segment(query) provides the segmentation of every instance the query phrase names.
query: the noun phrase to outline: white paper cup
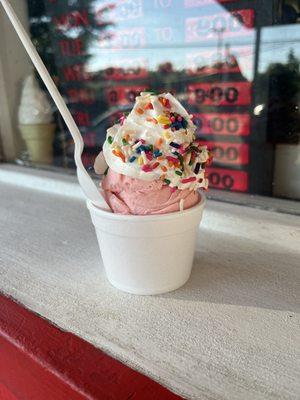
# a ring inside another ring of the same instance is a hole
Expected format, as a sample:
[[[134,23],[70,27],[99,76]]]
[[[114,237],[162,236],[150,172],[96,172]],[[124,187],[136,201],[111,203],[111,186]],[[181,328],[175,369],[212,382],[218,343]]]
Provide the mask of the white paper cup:
[[[114,214],[97,208],[88,199],[87,204],[96,232],[101,253],[107,277],[111,284],[122,291],[142,295],[153,295],[174,290],[185,284],[190,275],[194,256],[197,233],[205,203],[205,197],[201,194],[201,201],[195,206],[182,212],[178,212],[160,215],[140,216]]]

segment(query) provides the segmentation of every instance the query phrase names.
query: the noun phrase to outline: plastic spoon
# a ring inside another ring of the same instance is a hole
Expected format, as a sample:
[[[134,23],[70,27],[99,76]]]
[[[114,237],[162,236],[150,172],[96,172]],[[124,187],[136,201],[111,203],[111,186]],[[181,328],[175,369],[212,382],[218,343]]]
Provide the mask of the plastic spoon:
[[[103,209],[111,211],[110,208],[83,166],[81,157],[84,147],[84,143],[80,132],[72,116],[63,99],[35,48],[23,26],[19,20],[8,0],[0,0],[1,3],[5,11],[20,39],[32,61],[49,92],[64,120],[72,136],[75,143],[74,158],[77,169],[77,175],[79,183],[86,197],[95,205]]]

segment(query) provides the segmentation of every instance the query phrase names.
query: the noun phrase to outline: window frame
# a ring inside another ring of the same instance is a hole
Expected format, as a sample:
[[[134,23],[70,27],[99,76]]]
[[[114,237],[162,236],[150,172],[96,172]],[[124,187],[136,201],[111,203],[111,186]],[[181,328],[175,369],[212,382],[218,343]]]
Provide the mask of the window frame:
[[[22,82],[25,76],[29,74],[32,69],[32,65],[28,57],[22,44],[19,39],[6,14],[1,5],[0,7],[0,92],[2,92],[0,110],[0,160],[9,161],[13,161],[17,158],[22,146],[22,141],[18,131],[17,113]],[[16,11],[21,22],[27,31],[29,31],[27,0],[10,0],[11,4]]]

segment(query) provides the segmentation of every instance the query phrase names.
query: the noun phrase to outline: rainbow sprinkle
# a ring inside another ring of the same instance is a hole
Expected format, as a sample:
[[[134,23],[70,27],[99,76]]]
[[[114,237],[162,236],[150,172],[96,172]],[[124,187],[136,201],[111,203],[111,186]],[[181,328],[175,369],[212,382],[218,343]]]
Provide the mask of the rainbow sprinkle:
[[[111,152],[113,152],[113,154],[122,159],[123,162],[125,162],[125,156],[120,149],[115,149]]]
[[[185,184],[186,183],[187,183],[191,182],[196,181],[196,177],[189,177],[191,178],[186,178],[181,180],[181,182]]]

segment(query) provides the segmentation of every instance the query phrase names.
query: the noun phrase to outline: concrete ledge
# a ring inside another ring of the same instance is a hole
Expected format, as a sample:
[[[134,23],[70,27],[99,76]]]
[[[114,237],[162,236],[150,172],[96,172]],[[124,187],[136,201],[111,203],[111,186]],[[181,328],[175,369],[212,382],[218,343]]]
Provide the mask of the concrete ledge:
[[[56,184],[51,183],[53,190],[35,190],[20,184],[4,183],[0,184],[0,290],[18,300],[27,307],[45,317],[63,329],[74,333],[134,368],[142,372],[188,399],[251,400],[298,399],[300,394],[299,363],[300,356],[299,339],[299,301],[300,219],[294,216],[213,201],[209,201],[200,230],[192,277],[183,288],[165,295],[142,297],[122,293],[110,286],[105,277],[95,235],[83,198],[69,195],[70,186],[59,183],[66,195],[56,192]],[[39,182],[47,188],[47,175]]]

